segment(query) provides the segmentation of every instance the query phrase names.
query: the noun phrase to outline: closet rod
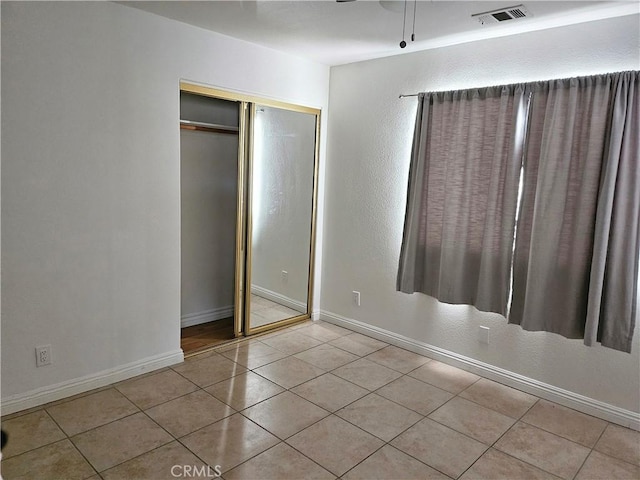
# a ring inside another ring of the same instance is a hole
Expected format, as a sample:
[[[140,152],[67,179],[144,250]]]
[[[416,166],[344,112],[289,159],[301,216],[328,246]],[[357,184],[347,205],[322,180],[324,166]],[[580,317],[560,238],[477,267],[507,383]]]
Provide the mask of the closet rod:
[[[180,128],[183,129],[204,131],[220,133],[237,134],[239,131],[238,127],[235,127],[217,124],[184,120],[180,119]]]

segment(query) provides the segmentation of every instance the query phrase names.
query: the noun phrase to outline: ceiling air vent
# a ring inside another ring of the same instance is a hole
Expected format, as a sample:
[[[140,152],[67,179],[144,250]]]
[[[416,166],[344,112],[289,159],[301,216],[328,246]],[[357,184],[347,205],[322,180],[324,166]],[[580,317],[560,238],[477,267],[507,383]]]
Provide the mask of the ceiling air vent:
[[[533,15],[522,5],[518,5],[512,7],[486,12],[471,15],[472,17],[477,19],[482,25],[502,22],[511,20],[515,20],[527,17],[531,17]]]

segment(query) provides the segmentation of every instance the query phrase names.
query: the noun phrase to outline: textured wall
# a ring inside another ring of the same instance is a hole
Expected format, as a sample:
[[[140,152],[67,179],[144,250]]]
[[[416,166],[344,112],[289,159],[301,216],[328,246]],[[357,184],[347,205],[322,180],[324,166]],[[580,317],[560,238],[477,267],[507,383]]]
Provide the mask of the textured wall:
[[[235,284],[235,265],[236,237],[238,136],[226,134],[197,131],[181,130],[181,178],[181,316],[234,306]]]
[[[2,2],[2,395],[2,399],[118,368],[153,356],[176,352],[179,347],[180,305],[180,238],[179,85],[180,79],[327,109],[329,71],[327,67],[110,2]],[[35,369],[34,346],[51,343],[53,365]]]
[[[446,90],[635,69],[639,68],[639,18],[635,15],[414,53],[331,68],[331,77],[325,212],[322,310],[360,321],[574,392],[632,411],[640,411],[640,342],[636,341],[632,355],[599,347],[587,348],[578,340],[568,340],[556,335],[540,332],[524,332],[498,315],[478,312],[471,307],[444,305],[422,294],[405,295],[394,290],[402,234],[411,143],[416,105],[416,98],[398,99],[398,95],[424,91]],[[491,345],[481,345],[476,337],[479,324],[491,327]],[[352,289],[362,293],[362,307],[354,307],[351,297]]]

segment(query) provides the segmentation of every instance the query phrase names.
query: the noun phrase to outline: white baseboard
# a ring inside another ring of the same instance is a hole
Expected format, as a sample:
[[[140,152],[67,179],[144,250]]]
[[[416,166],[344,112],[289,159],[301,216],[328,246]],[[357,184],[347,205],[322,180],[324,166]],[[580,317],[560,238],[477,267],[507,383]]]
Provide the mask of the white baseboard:
[[[429,344],[352,319],[346,318],[331,312],[320,310],[320,319],[355,331],[394,345],[476,374],[542,398],[625,427],[640,431],[640,413],[627,410],[566,390],[524,376]]]
[[[306,313],[307,309],[307,305],[304,303],[278,293],[256,285],[252,285],[251,289],[251,293],[259,296],[302,313]]]
[[[114,383],[128,379],[144,373],[152,371],[182,362],[185,358],[181,349],[153,356],[134,362],[93,374],[52,385],[36,389],[23,393],[3,398],[1,402],[1,414],[6,415],[82,393]]]
[[[183,328],[228,318],[234,315],[234,306],[230,305],[209,310],[187,314],[181,316],[181,328]]]

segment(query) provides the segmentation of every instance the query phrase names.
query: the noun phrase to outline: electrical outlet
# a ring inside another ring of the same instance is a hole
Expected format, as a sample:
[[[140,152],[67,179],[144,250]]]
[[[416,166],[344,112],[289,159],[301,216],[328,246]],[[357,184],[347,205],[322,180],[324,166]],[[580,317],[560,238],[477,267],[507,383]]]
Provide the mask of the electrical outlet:
[[[284,270],[282,270],[281,275],[282,281],[283,283],[287,283],[288,279],[288,272]]]
[[[51,364],[51,345],[40,346],[36,347],[36,367],[40,367]]]
[[[489,344],[489,336],[490,328],[488,327],[483,326],[479,326],[478,333],[478,341],[481,343],[485,344]]]
[[[358,291],[353,291],[352,293],[353,297],[353,301],[356,306],[360,306],[361,305],[361,301],[360,292]]]

